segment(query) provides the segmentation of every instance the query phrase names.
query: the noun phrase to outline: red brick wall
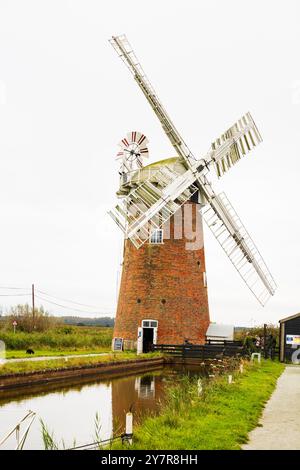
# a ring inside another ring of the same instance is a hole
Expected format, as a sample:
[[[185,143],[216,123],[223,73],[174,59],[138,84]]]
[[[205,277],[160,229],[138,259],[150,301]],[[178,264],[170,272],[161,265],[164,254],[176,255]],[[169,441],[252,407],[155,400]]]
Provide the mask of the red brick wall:
[[[203,273],[205,269],[205,263],[204,248],[195,250],[186,250],[186,238],[174,239],[173,232],[173,217],[170,224],[170,239],[166,239],[162,245],[154,245],[147,242],[137,250],[129,240],[125,241],[123,267],[114,332],[114,337],[121,337],[125,340],[137,341],[137,330],[143,319],[152,319],[158,321],[157,344],[182,344],[186,338],[193,343],[203,343],[205,339],[205,334],[209,324],[209,312],[207,290],[203,282]],[[193,206],[193,228],[195,231],[196,219],[196,203],[187,202]],[[201,225],[200,219],[199,230]]]

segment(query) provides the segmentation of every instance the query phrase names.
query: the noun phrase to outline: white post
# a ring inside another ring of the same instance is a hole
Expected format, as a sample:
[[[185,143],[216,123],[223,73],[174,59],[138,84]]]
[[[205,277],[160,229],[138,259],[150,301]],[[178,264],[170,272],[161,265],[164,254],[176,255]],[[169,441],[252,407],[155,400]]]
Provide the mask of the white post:
[[[240,373],[243,373],[244,371],[244,367],[242,363],[240,365],[239,371],[240,369]]]
[[[228,375],[228,383],[231,384],[232,384],[232,375]]]
[[[126,413],[126,423],[125,434],[127,442],[131,445],[132,445],[133,424],[133,415],[131,412],[127,412],[129,413]]]
[[[203,388],[201,379],[198,379],[197,386],[198,384],[198,396],[200,396],[202,394]]]

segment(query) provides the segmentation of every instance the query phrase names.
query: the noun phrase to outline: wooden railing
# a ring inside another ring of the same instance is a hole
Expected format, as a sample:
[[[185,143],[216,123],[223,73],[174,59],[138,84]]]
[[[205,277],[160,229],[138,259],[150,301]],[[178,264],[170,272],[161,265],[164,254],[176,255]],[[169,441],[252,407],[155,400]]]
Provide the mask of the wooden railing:
[[[223,357],[244,356],[248,354],[240,341],[210,341],[203,345],[185,344],[180,344],[176,345],[172,344],[159,344],[153,345],[153,351],[158,351],[163,353],[169,355],[185,358],[198,358],[203,360],[207,359],[211,359],[219,357],[221,358]]]

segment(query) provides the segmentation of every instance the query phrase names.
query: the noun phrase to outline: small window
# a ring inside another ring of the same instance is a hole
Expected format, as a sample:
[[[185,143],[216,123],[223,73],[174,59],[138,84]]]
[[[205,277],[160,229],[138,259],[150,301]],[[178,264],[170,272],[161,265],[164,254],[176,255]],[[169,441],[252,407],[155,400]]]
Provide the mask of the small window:
[[[204,287],[207,287],[207,279],[206,272],[203,272],[203,283]]]
[[[153,244],[162,244],[163,242],[163,230],[161,229],[157,229],[153,231],[150,236],[150,243]]]
[[[142,323],[142,327],[147,328],[156,328],[158,326],[158,322],[153,320],[143,320]]]

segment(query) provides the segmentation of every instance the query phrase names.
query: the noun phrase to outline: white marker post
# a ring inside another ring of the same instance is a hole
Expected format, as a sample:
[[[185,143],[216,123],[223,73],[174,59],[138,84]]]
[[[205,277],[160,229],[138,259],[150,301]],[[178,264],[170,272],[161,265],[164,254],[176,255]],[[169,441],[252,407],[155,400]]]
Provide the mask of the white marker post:
[[[13,324],[14,333],[16,333],[16,329],[17,323],[18,322],[14,321]]]
[[[131,412],[127,412],[129,413],[126,413],[126,422],[125,437],[127,441],[131,446],[132,444],[133,426],[133,415]]]
[[[198,379],[197,385],[198,391],[198,396],[200,396],[202,394],[203,390],[202,382],[201,379]]]

